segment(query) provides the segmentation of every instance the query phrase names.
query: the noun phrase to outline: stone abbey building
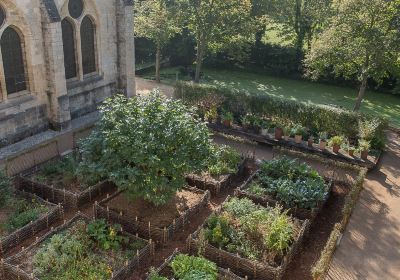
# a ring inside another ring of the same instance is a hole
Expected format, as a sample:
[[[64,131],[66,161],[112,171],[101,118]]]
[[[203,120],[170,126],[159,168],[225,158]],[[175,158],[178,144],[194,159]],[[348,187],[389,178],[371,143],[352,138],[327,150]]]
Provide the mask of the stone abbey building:
[[[133,1],[134,0],[0,0],[0,149],[35,135],[49,131],[69,131],[74,121],[95,111],[99,103],[116,92],[124,92],[128,97],[135,93],[134,70]]]

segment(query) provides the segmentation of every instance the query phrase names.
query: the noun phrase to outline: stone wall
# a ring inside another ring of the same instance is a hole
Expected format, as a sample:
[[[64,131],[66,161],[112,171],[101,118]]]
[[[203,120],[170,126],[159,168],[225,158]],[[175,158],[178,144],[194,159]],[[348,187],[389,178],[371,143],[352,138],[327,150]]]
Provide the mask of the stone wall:
[[[131,96],[135,93],[134,70],[133,2],[129,0],[97,1],[91,0],[84,0],[84,11],[82,16],[77,19],[72,19],[69,14],[68,7],[69,0],[2,0],[0,4],[7,13],[6,22],[0,28],[0,37],[8,26],[13,26],[22,37],[28,84],[28,90],[11,95],[7,95],[5,85],[2,59],[0,54],[0,147],[14,143],[32,135],[43,132],[49,128],[62,131],[69,128],[72,120],[76,119],[96,110],[104,99],[118,92]],[[96,72],[83,76],[82,71],[82,55],[80,51],[80,26],[82,19],[87,15],[92,19],[95,25]],[[73,23],[75,28],[77,64],[79,68],[77,78],[67,81],[65,77],[61,22],[67,16]]]

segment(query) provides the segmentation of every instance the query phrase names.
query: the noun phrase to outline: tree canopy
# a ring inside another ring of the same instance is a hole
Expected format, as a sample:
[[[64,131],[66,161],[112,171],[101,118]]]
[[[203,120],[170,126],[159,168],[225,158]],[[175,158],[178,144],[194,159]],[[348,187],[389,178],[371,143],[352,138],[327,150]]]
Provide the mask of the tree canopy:
[[[375,0],[335,0],[332,7],[336,11],[330,20],[329,25],[320,35],[314,43],[313,41],[312,47],[306,58],[305,63],[308,68],[308,74],[315,78],[325,74],[331,72],[338,76],[342,76],[349,79],[357,78],[361,85],[356,104],[354,109],[359,110],[363,98],[366,90],[368,79],[372,79],[380,83],[384,78],[388,77],[389,73],[398,73],[399,61],[399,51],[400,43],[398,22],[399,10],[399,1]]]
[[[106,101],[101,108],[101,118],[91,135],[81,143],[82,161],[80,172],[89,176],[107,177],[121,189],[125,190],[129,198],[142,198],[156,205],[165,204],[179,190],[185,185],[185,174],[202,170],[207,166],[213,149],[206,125],[196,118],[191,111],[179,101],[164,98],[156,90],[147,97],[134,97],[128,100],[124,97],[119,95]]]

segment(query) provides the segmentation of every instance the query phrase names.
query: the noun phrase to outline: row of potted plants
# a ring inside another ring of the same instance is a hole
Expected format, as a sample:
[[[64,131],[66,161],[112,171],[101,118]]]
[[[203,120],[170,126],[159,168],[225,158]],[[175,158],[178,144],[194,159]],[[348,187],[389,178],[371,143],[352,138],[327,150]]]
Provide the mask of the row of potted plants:
[[[286,120],[279,119],[271,120],[252,114],[246,114],[239,121],[244,130],[265,136],[267,136],[272,133],[275,139],[289,141],[292,137],[295,143],[300,144],[306,141],[309,147],[314,147],[314,143],[318,143],[318,148],[324,151],[327,147],[331,147],[334,153],[339,153],[340,149],[342,149],[346,151],[350,157],[354,157],[356,152],[359,152],[361,158],[365,160],[368,158],[369,151],[371,147],[370,141],[363,139],[358,139],[358,147],[351,143],[351,141],[340,135],[333,135],[330,139],[327,132],[322,132],[312,131],[299,124],[294,124]],[[234,117],[231,112],[223,110],[219,116],[216,108],[209,110],[205,115],[206,118],[210,123],[215,122],[219,122],[227,127],[231,127],[234,121]]]

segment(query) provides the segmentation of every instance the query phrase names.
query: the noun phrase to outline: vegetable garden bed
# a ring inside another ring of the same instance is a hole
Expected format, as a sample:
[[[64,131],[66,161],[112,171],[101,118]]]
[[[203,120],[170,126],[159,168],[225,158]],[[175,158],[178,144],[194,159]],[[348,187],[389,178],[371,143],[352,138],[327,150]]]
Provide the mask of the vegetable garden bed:
[[[279,146],[304,152],[318,155],[327,158],[346,163],[368,168],[370,170],[374,169],[379,161],[382,151],[375,151],[375,155],[369,155],[368,160],[364,160],[358,157],[350,157],[349,155],[342,153],[335,153],[330,149],[326,149],[322,150],[314,144],[311,148],[307,144],[307,142],[297,143],[291,139],[287,140],[282,139],[280,140],[275,139],[272,134],[265,135],[257,134],[248,130],[246,130],[239,126],[226,127],[221,124],[208,123],[209,128],[217,132],[227,134],[243,137],[255,142],[272,146]]]
[[[145,240],[129,234],[119,232],[116,226],[108,226],[102,221],[92,221],[84,215],[78,213],[73,219],[43,236],[34,243],[16,255],[9,258],[2,263],[1,276],[5,279],[35,280],[46,279],[52,279],[56,276],[60,279],[76,280],[81,279],[92,279],[101,280],[116,279],[120,280],[129,279],[133,272],[150,259],[154,252],[154,244]],[[106,230],[104,238],[102,230]]]
[[[146,280],[162,280],[175,279],[176,275],[175,276],[173,270],[171,267],[172,262],[175,260],[177,256],[182,256],[177,249],[171,256],[167,258],[163,264],[158,268],[150,273]],[[225,280],[244,280],[244,278],[238,276],[231,272],[230,269],[224,269],[216,266],[216,264],[207,260],[207,259],[202,258],[199,260],[204,260],[204,263],[202,262],[198,265],[203,267],[206,266],[207,271],[212,270],[213,272],[217,272],[217,277],[214,279]],[[198,267],[184,267],[182,268],[191,272]],[[204,275],[200,275],[196,278],[199,279]],[[198,275],[193,275],[189,274],[193,277],[192,279]],[[200,258],[195,258],[198,260]],[[187,259],[189,258],[183,257]],[[191,258],[192,256],[188,257]]]
[[[264,252],[262,256],[254,257],[244,256],[245,252],[244,247],[249,246],[251,255],[256,250],[262,250],[257,247],[259,243],[246,243],[251,240],[249,235],[245,235],[243,243],[240,248],[234,241],[230,240],[228,245],[214,244],[210,243],[208,237],[209,233],[216,240],[226,243],[224,235],[224,228],[227,228],[222,221],[227,214],[225,207],[230,202],[231,198],[229,196],[227,199],[194,234],[190,235],[187,241],[187,248],[189,252],[195,254],[200,250],[203,256],[213,261],[218,265],[224,268],[231,268],[232,271],[243,277],[249,277],[249,279],[260,279],[264,280],[277,279],[281,279],[287,267],[296,253],[300,250],[302,242],[309,228],[310,224],[308,220],[302,221],[297,219],[293,219],[293,238],[287,248],[284,250],[282,255],[275,255],[276,252],[270,251]],[[251,207],[257,207],[253,217],[257,219],[257,215],[263,210],[270,211],[278,211],[265,208],[252,203]],[[253,220],[249,220],[246,215],[242,217],[247,221],[249,226],[254,225]],[[240,207],[235,210],[242,211],[250,211],[248,207]],[[216,228],[208,228],[216,219],[217,218]],[[281,217],[285,217],[291,220],[284,212]],[[268,256],[273,258],[268,260],[264,259]],[[234,220],[236,228],[238,220]],[[239,224],[239,228],[244,226],[244,224]],[[233,210],[230,215],[235,214]],[[241,216],[236,214],[233,217]],[[261,241],[256,238],[257,242]],[[248,199],[247,202],[252,202]]]
[[[263,162],[270,165],[269,170],[263,169],[262,165],[245,183],[235,190],[235,195],[241,198],[246,197],[263,206],[274,206],[279,204],[285,209],[289,211],[288,213],[299,219],[304,220],[308,219],[311,223],[321,210],[326,202],[333,184],[333,180],[324,178],[306,164],[301,164],[295,160],[284,157],[268,161]],[[291,169],[285,169],[285,174],[281,173],[279,166],[291,165]],[[279,187],[274,186],[276,183]]]
[[[225,190],[231,186],[232,182],[240,178],[245,174],[246,159],[241,161],[237,168],[237,173],[232,173],[224,174],[217,176],[213,176],[207,173],[200,175],[195,174],[191,174],[186,176],[186,180],[189,185],[203,190],[209,190],[212,195],[218,195],[221,191]]]
[[[124,230],[134,234],[138,233],[141,237],[154,240],[158,242],[165,243],[170,239],[176,231],[184,227],[201,209],[207,205],[210,199],[210,192],[201,190],[194,188],[184,188],[182,191],[177,193],[175,197],[170,202],[163,206],[157,207],[140,199],[133,201],[129,201],[125,196],[123,191],[119,191],[108,197],[99,203],[95,202],[94,209],[95,217],[105,219],[113,223],[121,224]]]
[[[35,195],[25,192],[15,191],[13,198],[12,205],[0,210],[1,212],[0,223],[1,227],[0,242],[0,257],[6,256],[8,250],[19,245],[22,242],[35,236],[39,232],[50,227],[54,223],[61,220],[63,216],[63,212],[62,207],[45,201]]]

